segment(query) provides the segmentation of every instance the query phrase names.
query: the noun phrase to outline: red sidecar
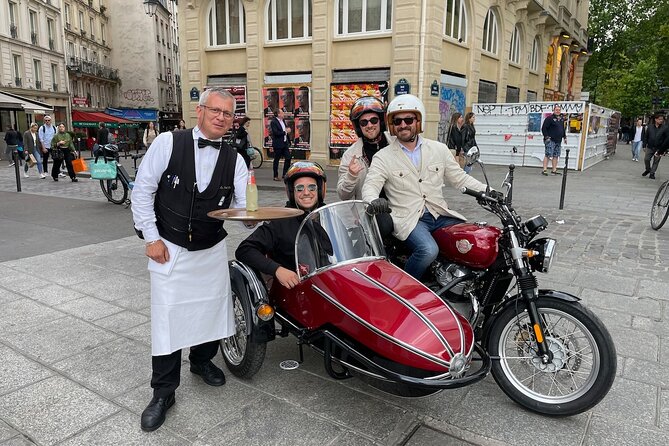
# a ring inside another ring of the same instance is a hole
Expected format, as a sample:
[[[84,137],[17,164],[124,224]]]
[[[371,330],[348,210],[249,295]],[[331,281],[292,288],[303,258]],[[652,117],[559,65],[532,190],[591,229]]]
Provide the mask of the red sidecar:
[[[244,264],[232,260],[230,269],[237,329],[236,335],[221,341],[225,362],[234,375],[249,378],[261,368],[267,343],[277,335],[293,334],[298,338],[300,347],[306,343],[323,355],[325,368],[332,377],[340,379],[358,374],[377,387],[406,396],[424,395],[446,388],[460,387],[483,379],[490,370],[490,359],[475,340],[473,330],[468,321],[425,286],[386,260],[382,242],[374,219],[365,214],[365,204],[360,201],[346,201],[325,206],[309,214],[301,225],[296,238],[295,251],[298,267],[299,285],[289,290],[275,282],[268,293],[264,282]]]

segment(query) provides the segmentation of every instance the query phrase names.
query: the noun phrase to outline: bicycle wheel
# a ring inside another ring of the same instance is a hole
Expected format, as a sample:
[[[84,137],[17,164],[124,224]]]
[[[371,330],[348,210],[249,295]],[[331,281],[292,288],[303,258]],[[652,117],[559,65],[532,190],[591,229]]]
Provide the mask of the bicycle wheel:
[[[126,200],[128,196],[128,186],[123,182],[122,182],[117,175],[117,178],[110,180],[100,180],[101,189],[103,193],[109,201],[115,204],[123,204]]]
[[[652,229],[659,230],[665,223],[669,215],[669,179],[661,185],[657,192],[652,204],[650,219]]]
[[[261,167],[263,163],[263,157],[262,153],[258,148],[254,147],[251,148],[254,150],[255,156],[251,161],[251,163],[254,169],[257,169]]]

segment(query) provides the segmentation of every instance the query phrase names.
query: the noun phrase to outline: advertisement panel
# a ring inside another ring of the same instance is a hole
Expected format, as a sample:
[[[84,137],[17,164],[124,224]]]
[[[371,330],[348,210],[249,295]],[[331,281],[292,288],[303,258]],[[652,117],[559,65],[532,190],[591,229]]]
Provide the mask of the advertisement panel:
[[[310,87],[304,86],[291,86],[269,87],[263,88],[263,105],[264,135],[263,147],[267,150],[269,157],[273,157],[272,142],[270,131],[270,123],[274,117],[274,111],[280,108],[284,113],[284,125],[290,129],[289,137],[292,156],[296,159],[306,159],[310,148]]]

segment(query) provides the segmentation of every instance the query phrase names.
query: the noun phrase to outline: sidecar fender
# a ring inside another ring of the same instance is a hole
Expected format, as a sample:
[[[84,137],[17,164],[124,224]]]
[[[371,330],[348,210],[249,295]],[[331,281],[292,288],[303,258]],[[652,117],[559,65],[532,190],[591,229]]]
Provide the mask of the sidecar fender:
[[[246,334],[250,336],[252,341],[259,343],[269,341],[275,338],[274,320],[264,321],[258,317],[256,311],[259,306],[264,303],[268,303],[268,298],[266,289],[253,270],[246,265],[236,260],[229,261],[229,271],[232,290],[239,296],[242,305],[247,318],[251,323],[246,325]]]

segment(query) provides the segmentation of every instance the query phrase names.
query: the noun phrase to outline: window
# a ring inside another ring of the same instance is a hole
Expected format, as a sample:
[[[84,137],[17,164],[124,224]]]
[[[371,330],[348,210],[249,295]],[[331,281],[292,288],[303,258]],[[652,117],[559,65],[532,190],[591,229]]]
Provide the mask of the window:
[[[66,3],[64,6],[64,12],[66,28],[69,29],[70,27],[70,5]]]
[[[82,46],[81,49],[81,56],[84,61],[88,61],[88,52],[87,48],[86,48]]]
[[[520,48],[522,47],[521,36],[521,31],[518,25],[516,25],[513,32],[510,45],[509,52],[509,61],[516,64],[520,64],[521,59],[520,56]]]
[[[209,46],[230,45],[245,43],[245,22],[244,9],[241,0],[212,0],[210,6],[207,17]]]
[[[68,55],[71,57],[76,57],[76,53],[74,43],[72,42],[68,42]]]
[[[52,90],[54,91],[58,91],[58,77],[59,79],[58,72],[58,65],[56,64],[51,64],[51,70]]]
[[[311,37],[311,0],[268,0],[267,5],[267,40],[271,41],[291,39],[305,39]]]
[[[89,18],[90,35],[91,39],[95,40],[95,23],[93,18]]]
[[[15,53],[12,57],[13,63],[14,83],[17,87],[21,86],[22,82],[22,65],[21,56],[16,54]]]
[[[34,71],[33,75],[35,83],[35,88],[37,89],[41,89],[42,87],[42,72],[41,61],[34,58],[33,63],[33,71]]]
[[[37,30],[38,32],[37,12],[32,10],[29,10],[29,22],[31,37],[31,42],[34,46],[38,44],[38,37]]]
[[[54,20],[52,19],[47,19],[47,27],[48,41],[50,51],[55,49],[54,24]]]
[[[445,23],[444,32],[445,35],[461,42],[466,42],[467,38],[467,14],[464,0],[447,0],[445,15],[446,14],[444,22]]]
[[[540,41],[538,35],[534,38],[532,50],[530,55],[529,66],[530,71],[538,71],[539,50],[540,46]]]
[[[79,26],[81,31],[84,32],[85,32],[85,30],[84,15],[82,11],[79,11]]]
[[[492,9],[489,9],[485,19],[483,30],[482,49],[485,51],[495,54],[497,54],[498,48],[498,28],[496,15]]]
[[[105,25],[102,23],[101,22],[100,29],[100,35],[102,42],[103,45],[106,44],[106,34]]]
[[[9,3],[9,10],[10,26],[16,28],[18,20],[17,21],[18,16],[17,11],[17,7],[16,3],[10,2]]]
[[[337,13],[335,26],[338,35],[343,35],[374,32],[386,32],[392,30],[392,0],[338,0],[336,5]]]
[[[497,102],[497,85],[496,83],[483,80],[479,80],[478,103],[493,103]]]

